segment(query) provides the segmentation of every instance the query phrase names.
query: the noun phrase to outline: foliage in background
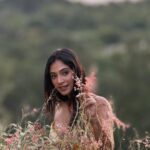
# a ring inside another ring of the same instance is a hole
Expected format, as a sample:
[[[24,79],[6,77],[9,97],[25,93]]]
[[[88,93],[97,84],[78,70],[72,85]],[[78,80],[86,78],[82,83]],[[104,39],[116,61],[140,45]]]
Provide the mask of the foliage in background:
[[[146,0],[143,2],[135,4],[131,4],[127,2],[122,4],[113,4],[106,6],[89,7],[78,4],[72,4],[63,0],[43,0],[42,2],[38,0],[12,0],[4,0],[0,2],[0,86],[0,119],[3,124],[10,122],[19,120],[22,108],[27,112],[34,107],[40,107],[44,100],[43,91],[43,79],[45,63],[51,51],[56,48],[67,47],[75,50],[80,57],[87,71],[92,65],[92,61],[98,67],[98,94],[114,100],[116,113],[121,119],[132,124],[135,127],[143,134],[146,130],[150,132],[150,122],[149,117],[150,113],[149,109],[150,105],[149,99],[150,95],[149,89],[150,81],[150,49],[149,51],[150,44],[150,1]]]

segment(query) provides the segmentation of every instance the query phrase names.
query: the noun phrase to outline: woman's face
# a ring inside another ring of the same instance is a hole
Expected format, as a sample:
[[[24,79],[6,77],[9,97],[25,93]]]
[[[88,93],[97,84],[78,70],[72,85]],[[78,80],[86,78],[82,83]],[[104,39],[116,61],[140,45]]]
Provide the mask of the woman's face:
[[[50,75],[52,83],[56,89],[61,95],[65,96],[69,96],[73,88],[74,83],[73,76],[73,72],[69,66],[65,64],[60,60],[56,60],[50,67]]]

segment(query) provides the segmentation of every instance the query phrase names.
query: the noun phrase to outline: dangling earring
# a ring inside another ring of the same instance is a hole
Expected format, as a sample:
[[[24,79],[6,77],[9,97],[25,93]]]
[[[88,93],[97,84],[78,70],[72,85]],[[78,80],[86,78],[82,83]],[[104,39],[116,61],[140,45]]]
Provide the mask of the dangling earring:
[[[80,80],[77,75],[74,75],[74,79],[73,77],[75,85],[74,86],[74,91],[80,91],[81,86],[82,82]]]

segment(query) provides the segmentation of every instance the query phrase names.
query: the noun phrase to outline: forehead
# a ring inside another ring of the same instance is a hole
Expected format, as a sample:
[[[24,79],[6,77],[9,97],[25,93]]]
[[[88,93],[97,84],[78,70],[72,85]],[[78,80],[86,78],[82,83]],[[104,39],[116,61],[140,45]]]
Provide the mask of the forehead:
[[[52,72],[58,72],[64,69],[65,68],[71,68],[69,66],[65,64],[60,60],[56,60],[51,64],[50,69],[49,71]]]

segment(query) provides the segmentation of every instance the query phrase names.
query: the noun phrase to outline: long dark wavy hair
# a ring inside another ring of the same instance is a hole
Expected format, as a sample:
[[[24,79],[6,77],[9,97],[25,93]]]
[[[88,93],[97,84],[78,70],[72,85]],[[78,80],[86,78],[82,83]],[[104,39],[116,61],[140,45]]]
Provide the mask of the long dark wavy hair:
[[[50,115],[47,115],[52,117],[51,119],[53,120],[54,115],[54,111],[55,105],[58,100],[66,101],[68,99],[67,97],[62,95],[55,89],[53,84],[52,83],[50,76],[50,68],[53,63],[57,60],[63,61],[62,62],[70,67],[78,78],[80,78],[82,83],[85,84],[86,80],[85,79],[85,73],[83,68],[77,56],[72,50],[65,48],[61,49],[54,50],[48,59],[46,64],[44,78],[44,87],[45,99],[46,113]],[[77,102],[76,95],[78,94],[78,90],[77,92],[73,87],[71,94],[71,99],[73,106],[73,114],[70,122],[70,126],[71,126],[73,121],[74,121],[75,117],[78,112],[77,107]]]

